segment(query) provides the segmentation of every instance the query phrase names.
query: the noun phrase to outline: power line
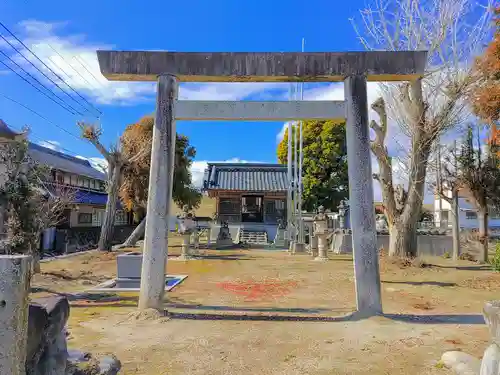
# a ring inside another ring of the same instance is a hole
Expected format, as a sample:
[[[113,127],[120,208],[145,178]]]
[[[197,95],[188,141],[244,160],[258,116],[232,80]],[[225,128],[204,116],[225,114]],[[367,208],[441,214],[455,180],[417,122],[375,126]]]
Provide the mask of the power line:
[[[87,69],[87,67],[83,59],[77,56],[73,56],[74,59],[78,61],[83,68],[91,75],[98,84],[102,86],[102,83],[100,82],[99,81],[89,69]]]
[[[26,105],[4,94],[0,93],[0,96],[22,107],[36,115],[42,119],[60,129],[66,133],[83,142],[85,142],[82,138],[72,133],[63,127],[55,123],[49,119],[39,113]]]
[[[37,133],[36,133],[31,129],[29,129],[29,136],[40,142],[42,142],[50,144],[51,142],[44,139]],[[76,156],[78,153],[63,147],[59,145],[53,145],[56,147],[61,150],[63,150],[67,152],[69,156]],[[23,132],[23,129],[17,126],[17,127],[13,125],[9,124],[9,128],[10,127],[19,132]],[[44,148],[45,146],[40,145]]]
[[[101,115],[103,113],[94,106],[69,84],[65,81],[55,72],[42,60],[28,47],[8,28],[0,21],[0,25],[15,39],[27,50],[39,61],[63,83],[67,86],[83,100]],[[74,98],[61,88],[61,87],[51,80],[58,87],[77,103],[79,102]],[[2,38],[8,42],[13,48],[17,50],[15,47],[2,36]],[[31,61],[25,57],[25,59],[31,63]],[[42,73],[50,80],[43,72]],[[42,71],[37,68],[40,72]],[[21,54],[23,57],[25,56]]]
[[[69,63],[66,60],[60,53],[49,44],[47,42],[47,44],[53,51],[55,53],[77,74],[91,87],[94,88],[93,84],[92,84],[77,70]],[[68,74],[65,72],[69,79],[70,78]],[[65,71],[60,67],[63,72]]]
[[[25,56],[14,46],[0,33],[0,37],[5,41],[20,55],[30,64],[46,78],[50,81],[68,96],[88,112],[90,111],[81,105],[82,104],[77,101],[70,95],[66,91],[62,90],[60,86],[55,82],[51,79],[42,71],[31,61]],[[33,79],[39,84],[51,92],[53,95],[57,97],[64,103],[74,111],[84,117],[83,113],[82,113],[73,107],[64,100],[59,97],[59,96],[49,89],[42,83],[18,64],[9,56],[1,51],[0,52],[19,68]]]
[[[70,113],[74,115],[76,115],[77,114],[62,104],[58,102],[41,90],[31,82],[17,72],[0,59],[0,64],[4,65],[6,68],[10,70],[22,79],[33,87],[39,92],[63,108]],[[28,73],[23,69],[21,68],[23,71],[32,77],[38,82],[40,82],[39,81]],[[49,90],[51,93],[57,97],[54,93]],[[44,85],[41,86],[47,89]],[[4,53],[0,51],[2,54]]]

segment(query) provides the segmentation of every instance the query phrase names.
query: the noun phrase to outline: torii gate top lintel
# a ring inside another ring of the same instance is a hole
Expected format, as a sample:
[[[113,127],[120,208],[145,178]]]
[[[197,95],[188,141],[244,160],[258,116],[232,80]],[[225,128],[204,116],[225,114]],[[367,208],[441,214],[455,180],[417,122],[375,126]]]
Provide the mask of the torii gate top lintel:
[[[182,82],[341,82],[349,75],[366,75],[368,81],[409,81],[422,76],[426,65],[427,51],[387,51],[341,52],[202,52],[130,51],[97,51],[101,72],[108,80],[119,81],[156,81],[158,76],[164,74],[173,74]]]

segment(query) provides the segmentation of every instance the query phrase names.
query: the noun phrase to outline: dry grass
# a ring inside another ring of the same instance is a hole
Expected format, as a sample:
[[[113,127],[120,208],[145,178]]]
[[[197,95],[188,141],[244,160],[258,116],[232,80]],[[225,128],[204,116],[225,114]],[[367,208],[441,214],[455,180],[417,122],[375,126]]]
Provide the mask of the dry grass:
[[[365,320],[335,321],[335,317],[343,316],[356,308],[352,259],[344,255],[332,257],[330,262],[322,263],[315,262],[305,255],[291,256],[282,252],[250,250],[205,251],[203,260],[185,262],[169,261],[167,265],[168,274],[188,274],[189,278],[167,295],[165,303],[169,318],[136,317],[137,294],[106,296],[70,296],[72,308],[69,324],[71,334],[70,347],[88,350],[98,354],[112,352],[123,362],[123,374],[312,374],[316,375],[337,374],[446,374],[437,361],[445,350],[462,350],[480,357],[490,338],[486,326],[478,323],[484,302],[498,297],[500,275],[470,262],[436,258],[424,259],[431,267],[404,267],[382,259],[381,265],[382,295],[385,315]],[[96,284],[100,279],[115,277],[115,254],[94,253],[42,264],[44,274],[35,276],[33,283],[38,296],[50,292],[80,292],[90,287],[81,282]],[[172,237],[169,255],[179,254],[178,238]]]

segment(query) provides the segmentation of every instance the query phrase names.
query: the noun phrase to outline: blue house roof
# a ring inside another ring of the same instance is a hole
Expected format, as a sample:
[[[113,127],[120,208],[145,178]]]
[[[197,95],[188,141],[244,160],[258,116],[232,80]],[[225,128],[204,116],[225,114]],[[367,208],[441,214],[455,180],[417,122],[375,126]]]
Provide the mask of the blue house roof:
[[[101,193],[93,192],[82,190],[77,190],[75,193],[74,203],[81,204],[97,205],[101,205],[105,206],[107,202],[107,194],[105,193]]]
[[[209,163],[204,176],[204,190],[221,190],[244,191],[275,192],[283,192],[287,190],[288,183],[287,170],[287,166],[279,164],[241,163]]]
[[[59,152],[30,142],[28,146],[28,151],[30,156],[39,163],[58,170],[104,181],[106,178],[105,174],[92,167],[89,161]]]

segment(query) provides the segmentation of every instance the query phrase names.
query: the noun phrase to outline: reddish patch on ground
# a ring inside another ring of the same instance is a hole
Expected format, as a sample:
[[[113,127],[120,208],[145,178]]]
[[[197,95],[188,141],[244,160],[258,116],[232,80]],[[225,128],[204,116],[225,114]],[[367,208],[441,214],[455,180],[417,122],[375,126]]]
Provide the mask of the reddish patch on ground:
[[[246,301],[260,301],[273,299],[286,296],[292,292],[292,290],[298,287],[298,283],[294,281],[284,281],[274,280],[256,281],[253,280],[249,281],[222,282],[217,284],[218,287],[234,294],[244,296]]]

